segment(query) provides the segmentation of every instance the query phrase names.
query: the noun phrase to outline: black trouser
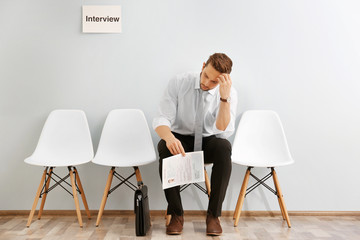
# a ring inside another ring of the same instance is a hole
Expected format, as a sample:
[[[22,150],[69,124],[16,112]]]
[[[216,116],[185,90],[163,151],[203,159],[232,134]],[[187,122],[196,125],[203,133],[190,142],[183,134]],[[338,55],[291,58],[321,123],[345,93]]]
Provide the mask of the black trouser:
[[[208,214],[211,214],[216,217],[221,216],[222,205],[226,192],[232,168],[231,157],[231,145],[229,141],[225,139],[215,137],[215,136],[203,137],[202,149],[204,153],[204,163],[213,163],[211,178],[211,191],[208,208]],[[167,202],[168,202],[168,214],[183,215],[183,209],[180,194],[180,185],[175,187],[169,188],[164,190]],[[175,133],[173,133],[177,139],[181,142],[186,152],[192,152],[194,149],[194,136],[187,136]],[[166,146],[166,142],[161,139],[158,145],[159,157],[160,155],[159,166],[160,177],[162,180],[162,159],[172,156],[172,155]]]

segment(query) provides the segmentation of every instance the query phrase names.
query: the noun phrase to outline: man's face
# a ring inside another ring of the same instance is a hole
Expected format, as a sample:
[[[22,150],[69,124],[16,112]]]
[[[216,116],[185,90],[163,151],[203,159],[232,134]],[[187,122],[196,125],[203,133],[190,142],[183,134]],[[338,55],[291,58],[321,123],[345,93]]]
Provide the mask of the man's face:
[[[203,66],[200,78],[201,78],[200,83],[200,88],[205,91],[211,90],[212,89],[216,87],[219,83],[218,76],[222,74],[221,73],[214,69],[212,65],[210,64],[208,64],[205,68],[205,64],[204,62]]]

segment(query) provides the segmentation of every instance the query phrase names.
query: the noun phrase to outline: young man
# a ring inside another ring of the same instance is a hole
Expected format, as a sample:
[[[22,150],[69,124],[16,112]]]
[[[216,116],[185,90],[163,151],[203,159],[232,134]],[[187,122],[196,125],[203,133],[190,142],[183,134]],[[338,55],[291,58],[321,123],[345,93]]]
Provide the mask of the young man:
[[[223,53],[215,53],[203,64],[201,73],[187,73],[179,75],[170,81],[161,100],[158,115],[153,121],[153,127],[161,139],[158,145],[159,157],[159,172],[162,179],[162,159],[178,154],[185,156],[185,152],[204,151],[204,163],[213,163],[211,178],[211,191],[207,213],[206,224],[206,235],[221,235],[222,231],[219,219],[231,172],[231,144],[225,139],[234,133],[237,102],[237,94],[232,85],[230,74],[232,67],[232,60]],[[180,186],[164,189],[168,207],[168,214],[172,214],[171,220],[166,230],[166,234],[181,234],[183,227],[183,211],[180,194]]]

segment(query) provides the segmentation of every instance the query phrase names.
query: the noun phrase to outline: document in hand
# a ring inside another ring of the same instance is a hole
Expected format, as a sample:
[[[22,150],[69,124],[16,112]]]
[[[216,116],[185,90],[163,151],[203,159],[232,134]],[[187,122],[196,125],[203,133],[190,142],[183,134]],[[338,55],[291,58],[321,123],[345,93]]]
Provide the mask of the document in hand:
[[[180,154],[170,157],[163,159],[162,169],[163,183],[163,189],[165,189],[176,186],[191,183],[200,182],[204,181],[204,162],[203,151],[194,152],[186,153],[186,156],[183,156]]]

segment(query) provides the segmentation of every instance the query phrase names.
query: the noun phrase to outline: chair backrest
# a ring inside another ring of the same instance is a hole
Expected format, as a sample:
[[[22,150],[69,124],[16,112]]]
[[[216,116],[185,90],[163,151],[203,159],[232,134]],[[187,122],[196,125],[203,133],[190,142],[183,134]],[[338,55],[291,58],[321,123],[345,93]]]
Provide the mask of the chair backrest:
[[[232,154],[232,161],[235,163],[248,166],[259,167],[272,167],[286,165],[293,163],[294,161],[291,156],[280,118],[276,112],[268,110],[250,110],[243,113],[242,117],[238,126],[233,145]]]
[[[60,166],[73,166],[89,162],[93,157],[94,155],[92,142],[88,124],[85,113],[81,110],[54,110],[49,114],[42,131],[36,148],[33,154],[28,158],[24,162],[35,165],[59,167]]]
[[[94,163],[107,166],[122,167],[138,166],[150,163],[156,160],[156,154],[148,125],[145,117],[142,111],[137,109],[117,109],[111,111],[108,115],[103,128],[97,152],[93,161]]]

